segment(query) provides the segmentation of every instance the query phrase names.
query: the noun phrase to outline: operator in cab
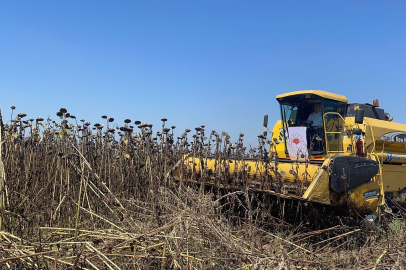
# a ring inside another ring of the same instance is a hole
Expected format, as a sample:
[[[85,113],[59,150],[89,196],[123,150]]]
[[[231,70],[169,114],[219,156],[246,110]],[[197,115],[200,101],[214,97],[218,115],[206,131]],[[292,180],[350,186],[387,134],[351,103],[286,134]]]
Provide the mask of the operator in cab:
[[[312,122],[311,127],[322,127],[323,125],[323,115],[320,108],[320,104],[319,103],[315,103],[314,106],[314,112],[310,113],[310,114],[307,120]]]
[[[311,123],[311,126],[309,130],[310,140],[309,139],[310,144],[313,140],[314,146],[313,150],[318,152],[322,151],[323,153],[323,146],[321,142],[324,137],[323,120],[323,114],[319,103],[315,103],[314,106],[314,112],[310,113],[307,120]],[[318,136],[318,141],[313,139]]]

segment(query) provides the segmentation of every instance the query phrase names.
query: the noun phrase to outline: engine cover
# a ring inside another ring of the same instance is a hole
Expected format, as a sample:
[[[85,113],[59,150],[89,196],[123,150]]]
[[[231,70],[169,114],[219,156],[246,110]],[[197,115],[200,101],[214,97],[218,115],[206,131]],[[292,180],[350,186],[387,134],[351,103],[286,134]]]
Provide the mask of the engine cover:
[[[339,194],[358,186],[365,182],[369,181],[377,174],[379,170],[379,166],[377,162],[373,160],[361,157],[351,156],[341,156],[337,155],[332,157],[331,173],[330,177],[330,181],[331,189]]]

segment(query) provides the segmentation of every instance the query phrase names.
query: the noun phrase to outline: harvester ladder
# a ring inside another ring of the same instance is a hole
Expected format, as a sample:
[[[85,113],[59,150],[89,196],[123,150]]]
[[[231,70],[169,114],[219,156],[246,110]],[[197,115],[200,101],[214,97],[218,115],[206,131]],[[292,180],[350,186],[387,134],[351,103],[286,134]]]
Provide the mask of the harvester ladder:
[[[336,112],[328,112],[323,115],[324,130],[326,146],[326,154],[330,157],[332,153],[335,154],[339,153],[343,153],[345,152],[344,149],[340,151],[331,151],[329,146],[328,135],[329,134],[343,134],[343,131],[327,131],[326,115],[338,115],[342,120],[345,125],[345,120],[342,116],[342,115]],[[344,127],[343,128],[344,130]]]

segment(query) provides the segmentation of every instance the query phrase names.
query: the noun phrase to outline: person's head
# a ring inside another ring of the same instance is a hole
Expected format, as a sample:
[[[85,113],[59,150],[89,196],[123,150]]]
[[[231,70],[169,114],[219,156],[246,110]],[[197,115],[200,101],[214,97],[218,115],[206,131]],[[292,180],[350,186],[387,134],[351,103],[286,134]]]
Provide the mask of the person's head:
[[[320,104],[319,103],[315,103],[314,106],[314,111],[316,114],[320,112]]]

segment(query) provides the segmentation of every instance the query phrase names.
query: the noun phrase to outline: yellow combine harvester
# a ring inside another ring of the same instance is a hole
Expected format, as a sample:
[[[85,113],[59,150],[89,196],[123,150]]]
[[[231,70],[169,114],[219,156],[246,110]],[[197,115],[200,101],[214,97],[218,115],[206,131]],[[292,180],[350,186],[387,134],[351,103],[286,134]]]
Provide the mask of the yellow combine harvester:
[[[377,213],[385,206],[404,207],[406,196],[406,125],[392,122],[393,118],[380,108],[377,99],[371,104],[348,103],[347,97],[318,90],[307,90],[278,95],[276,98],[280,105],[281,113],[281,120],[277,121],[272,131],[272,140],[266,140],[270,145],[269,159],[260,161],[256,160],[223,160],[210,157],[197,157],[190,154],[177,164],[172,174],[179,180],[187,179],[180,168],[185,168],[194,181],[207,185],[213,185],[223,188],[239,188],[235,183],[217,181],[213,176],[222,171],[227,171],[229,175],[243,175],[251,189],[273,194],[280,197],[307,201],[336,206],[344,206],[360,213]],[[264,129],[268,129],[267,116],[264,117]],[[264,131],[264,135],[259,136],[265,140],[268,131]],[[206,175],[203,180],[199,175]]]

